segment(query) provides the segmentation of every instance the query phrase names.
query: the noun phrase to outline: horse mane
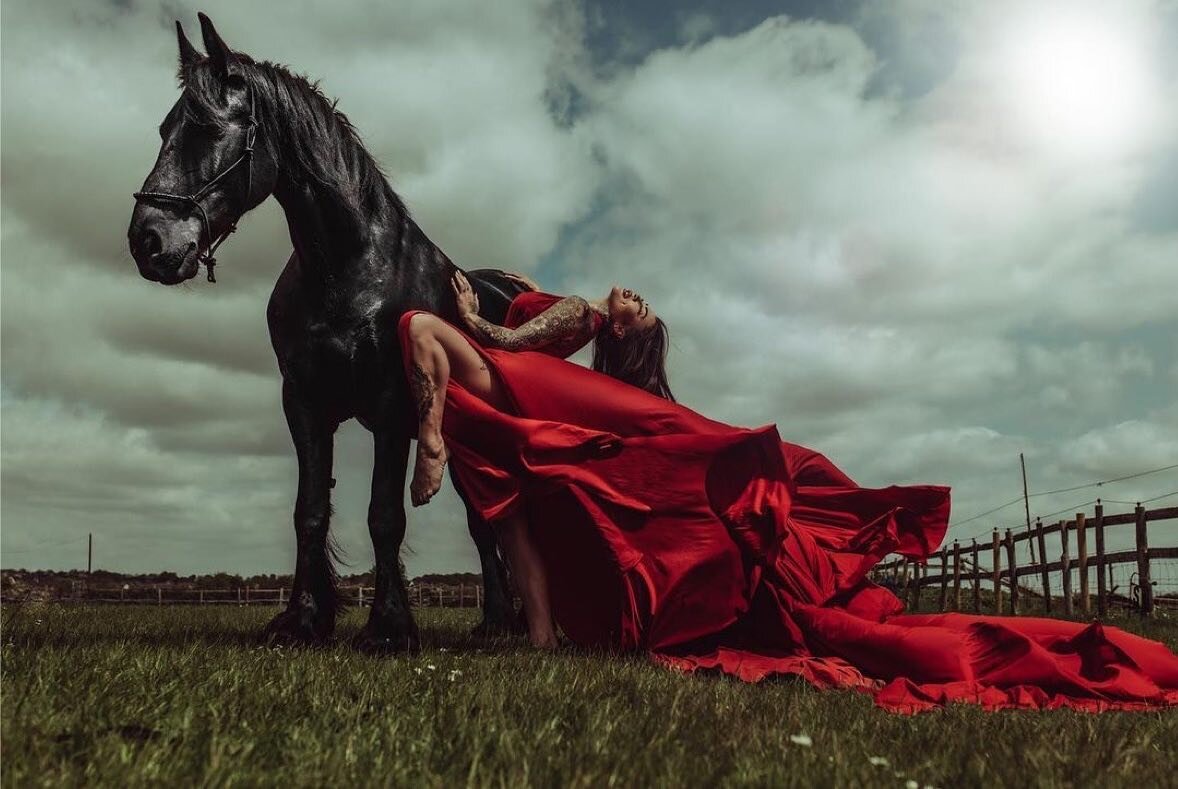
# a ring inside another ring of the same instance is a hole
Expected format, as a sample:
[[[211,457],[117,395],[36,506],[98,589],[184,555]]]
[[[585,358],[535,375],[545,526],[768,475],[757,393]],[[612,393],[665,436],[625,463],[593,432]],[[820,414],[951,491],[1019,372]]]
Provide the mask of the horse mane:
[[[320,89],[318,84],[280,64],[255,61],[246,54],[234,52],[240,71],[253,96],[260,134],[287,166],[289,175],[296,181],[309,181],[357,198],[360,208],[371,212],[384,202],[403,217],[408,217],[407,207],[390,186],[382,169],[365,147],[352,123]],[[187,111],[197,116],[197,122],[209,123],[220,114],[221,81],[207,65],[207,60],[180,71],[179,78],[188,100]]]

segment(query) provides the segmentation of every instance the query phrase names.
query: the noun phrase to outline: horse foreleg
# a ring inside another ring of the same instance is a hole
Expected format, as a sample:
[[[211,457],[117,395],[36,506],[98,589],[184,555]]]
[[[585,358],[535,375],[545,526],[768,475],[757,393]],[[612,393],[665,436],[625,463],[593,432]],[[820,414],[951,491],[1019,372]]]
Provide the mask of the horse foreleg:
[[[294,516],[297,552],[293,589],[288,607],[268,624],[265,633],[270,642],[297,644],[321,642],[329,638],[333,632],[339,603],[328,543],[331,507],[330,496],[333,455],[333,436],[336,425],[296,395],[290,382],[283,382],[283,406],[298,459],[298,488]]]
[[[409,452],[409,436],[403,431],[383,428],[374,432],[374,460],[368,523],[375,554],[376,585],[368,621],[353,641],[355,647],[364,651],[385,653],[418,649],[419,634],[411,613],[405,581],[399,559],[399,554],[406,528],[406,516],[403,492]]]

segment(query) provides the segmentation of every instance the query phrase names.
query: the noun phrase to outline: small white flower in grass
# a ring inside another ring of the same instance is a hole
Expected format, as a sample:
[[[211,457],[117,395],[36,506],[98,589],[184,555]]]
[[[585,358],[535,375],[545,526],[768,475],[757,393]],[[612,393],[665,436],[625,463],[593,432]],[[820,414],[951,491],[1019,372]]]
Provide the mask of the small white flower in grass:
[[[462,675],[462,671],[456,669],[450,671],[448,677],[450,682],[454,682],[456,678]]]
[[[803,734],[794,734],[789,737],[790,741],[797,745],[805,747],[811,747],[813,743],[812,739],[810,736]]]
[[[905,782],[905,789],[919,789],[919,782],[910,779]]]
[[[420,675],[421,673],[422,675],[422,669],[419,667],[415,667],[414,670],[415,673]]]
[[[884,767],[889,765],[889,762],[887,758],[880,756],[871,756],[868,760],[871,765],[878,767]]]
[[[431,671],[437,670],[435,665],[431,663],[432,664],[427,664],[426,668]]]

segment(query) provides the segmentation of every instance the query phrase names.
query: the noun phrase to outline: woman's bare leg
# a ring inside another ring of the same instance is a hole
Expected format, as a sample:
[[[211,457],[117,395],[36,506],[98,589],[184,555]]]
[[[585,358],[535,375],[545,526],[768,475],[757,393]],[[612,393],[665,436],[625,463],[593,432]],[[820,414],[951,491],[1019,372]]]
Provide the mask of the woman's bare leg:
[[[419,506],[427,502],[440,487],[446,455],[441,430],[445,401],[445,392],[450,373],[449,357],[434,336],[429,316],[419,313],[410,319],[410,333],[413,357],[409,382],[419,420],[417,451],[413,478],[410,487],[412,506]]]
[[[497,408],[506,408],[508,400],[499,383],[490,373],[482,357],[462,334],[444,321],[429,313],[417,313],[410,320],[409,329],[412,357],[410,383],[419,415],[418,449],[411,491],[413,505],[418,506],[427,502],[440,487],[445,459],[445,450],[441,429],[446,387],[451,376],[472,393]],[[494,525],[522,597],[532,643],[540,648],[553,648],[558,645],[550,607],[546,575],[542,562],[529,534],[526,520],[517,514],[497,521]]]
[[[528,625],[530,642],[540,649],[552,649],[558,646],[549,599],[546,575],[542,561],[529,534],[527,521],[517,513],[494,522],[498,536],[506,554],[508,563],[522,599]]]
[[[441,429],[447,383],[452,376],[471,392],[500,408],[505,398],[497,382],[490,374],[482,358],[465,337],[444,321],[429,313],[417,313],[410,319],[409,330],[412,357],[409,383],[419,418],[418,443],[413,480],[410,487],[411,499],[414,506],[425,504],[440,489],[446,455]]]

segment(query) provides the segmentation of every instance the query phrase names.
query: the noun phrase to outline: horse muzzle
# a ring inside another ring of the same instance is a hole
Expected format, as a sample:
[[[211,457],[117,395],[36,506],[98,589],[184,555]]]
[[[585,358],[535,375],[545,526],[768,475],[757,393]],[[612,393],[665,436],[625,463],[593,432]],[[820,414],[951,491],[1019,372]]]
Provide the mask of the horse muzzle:
[[[201,226],[199,221],[187,218],[179,219],[164,217],[162,212],[149,210],[136,210],[128,235],[129,249],[141,275],[147,280],[169,285],[177,284],[195,276],[199,268]]]

